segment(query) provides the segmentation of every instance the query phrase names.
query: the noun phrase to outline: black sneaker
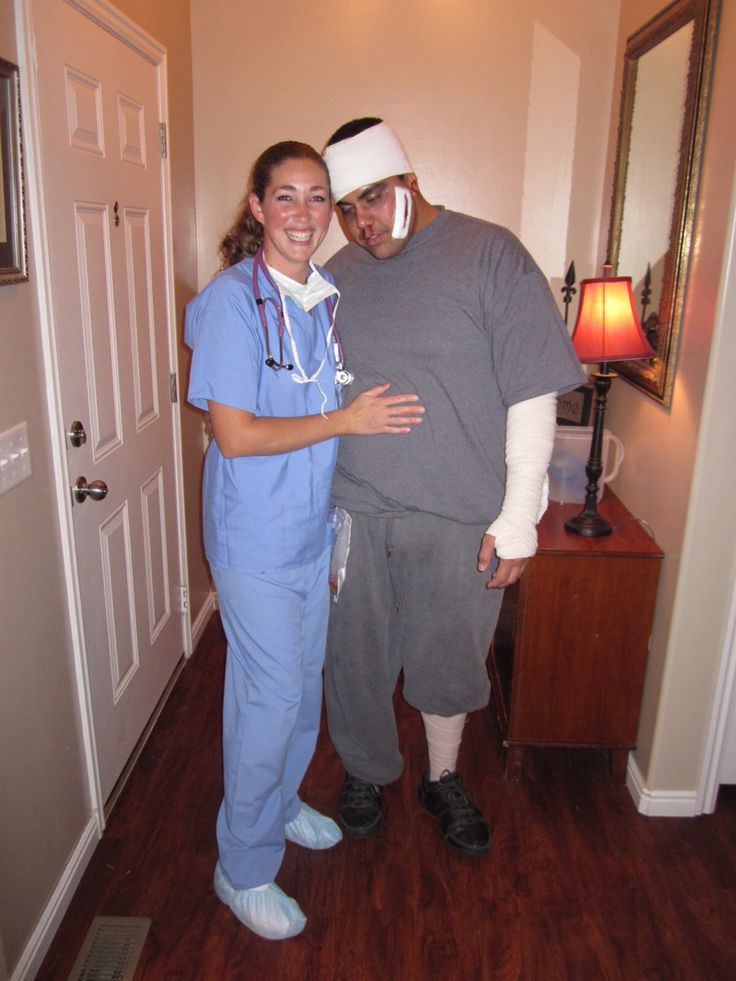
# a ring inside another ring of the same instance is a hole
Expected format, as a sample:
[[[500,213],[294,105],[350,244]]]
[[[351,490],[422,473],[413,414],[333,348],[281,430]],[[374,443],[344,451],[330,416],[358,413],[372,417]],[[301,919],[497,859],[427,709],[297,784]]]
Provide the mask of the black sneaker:
[[[342,826],[349,835],[358,837],[372,835],[378,830],[383,820],[383,811],[380,796],[380,790],[378,786],[348,774],[339,798],[338,813],[338,818]]]
[[[487,823],[464,787],[457,772],[452,773],[445,771],[438,781],[429,781],[425,772],[418,789],[418,799],[427,810],[438,819],[441,832],[447,843],[465,855],[474,856],[486,854],[490,846],[490,836]]]

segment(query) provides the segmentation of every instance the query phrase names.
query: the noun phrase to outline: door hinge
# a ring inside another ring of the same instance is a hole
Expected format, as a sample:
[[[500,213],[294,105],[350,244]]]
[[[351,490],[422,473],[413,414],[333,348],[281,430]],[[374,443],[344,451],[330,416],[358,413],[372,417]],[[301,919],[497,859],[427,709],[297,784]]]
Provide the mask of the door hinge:
[[[177,612],[182,613],[188,612],[189,606],[188,587],[184,586],[177,586],[176,589]]]
[[[177,376],[175,372],[171,372],[169,377],[170,387],[170,401],[173,403],[178,403],[178,393]]]
[[[160,154],[163,159],[167,158],[167,124],[164,122],[159,123],[160,147]]]

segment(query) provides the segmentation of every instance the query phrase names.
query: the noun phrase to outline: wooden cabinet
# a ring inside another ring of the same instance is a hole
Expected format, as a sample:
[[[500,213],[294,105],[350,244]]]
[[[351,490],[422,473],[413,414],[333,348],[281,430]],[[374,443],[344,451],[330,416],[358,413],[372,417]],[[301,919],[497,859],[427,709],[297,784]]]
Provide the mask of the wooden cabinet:
[[[628,751],[635,746],[644,678],[662,554],[657,544],[608,488],[598,510],[614,526],[611,536],[587,538],[565,531],[564,520],[582,510],[579,504],[551,504],[539,525],[539,549],[519,582],[506,590],[489,660],[493,699],[507,751],[506,772],[509,779],[519,779],[525,746],[564,746],[597,747],[610,750],[614,779],[624,780]]]

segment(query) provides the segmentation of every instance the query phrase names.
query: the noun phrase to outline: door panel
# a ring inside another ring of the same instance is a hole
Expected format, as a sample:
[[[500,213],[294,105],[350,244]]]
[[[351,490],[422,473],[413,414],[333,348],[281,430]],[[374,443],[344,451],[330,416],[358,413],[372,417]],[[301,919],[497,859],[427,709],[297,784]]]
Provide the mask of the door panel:
[[[106,497],[74,502],[72,514],[94,734],[103,799],[110,794],[170,678],[183,650],[181,614],[173,612],[179,553],[173,412],[169,399],[169,331],[163,166],[159,151],[159,93],[165,90],[159,74],[163,69],[64,0],[33,0],[33,23],[37,53],[43,185],[46,210],[54,324],[63,410],[67,424],[81,419],[88,437],[86,444],[66,447],[70,483],[80,476],[107,484]]]

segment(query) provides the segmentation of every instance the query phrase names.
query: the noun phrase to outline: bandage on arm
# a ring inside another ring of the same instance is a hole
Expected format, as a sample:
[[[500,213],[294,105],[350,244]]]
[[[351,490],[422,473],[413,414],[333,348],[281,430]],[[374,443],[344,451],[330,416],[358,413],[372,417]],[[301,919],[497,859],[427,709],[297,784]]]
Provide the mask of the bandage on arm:
[[[485,532],[495,537],[495,550],[499,558],[511,559],[524,558],[534,555],[537,549],[536,525],[546,509],[548,484],[547,471],[554,443],[556,415],[556,393],[552,392],[511,406],[508,410],[505,447],[507,473],[504,500],[500,513]]]

